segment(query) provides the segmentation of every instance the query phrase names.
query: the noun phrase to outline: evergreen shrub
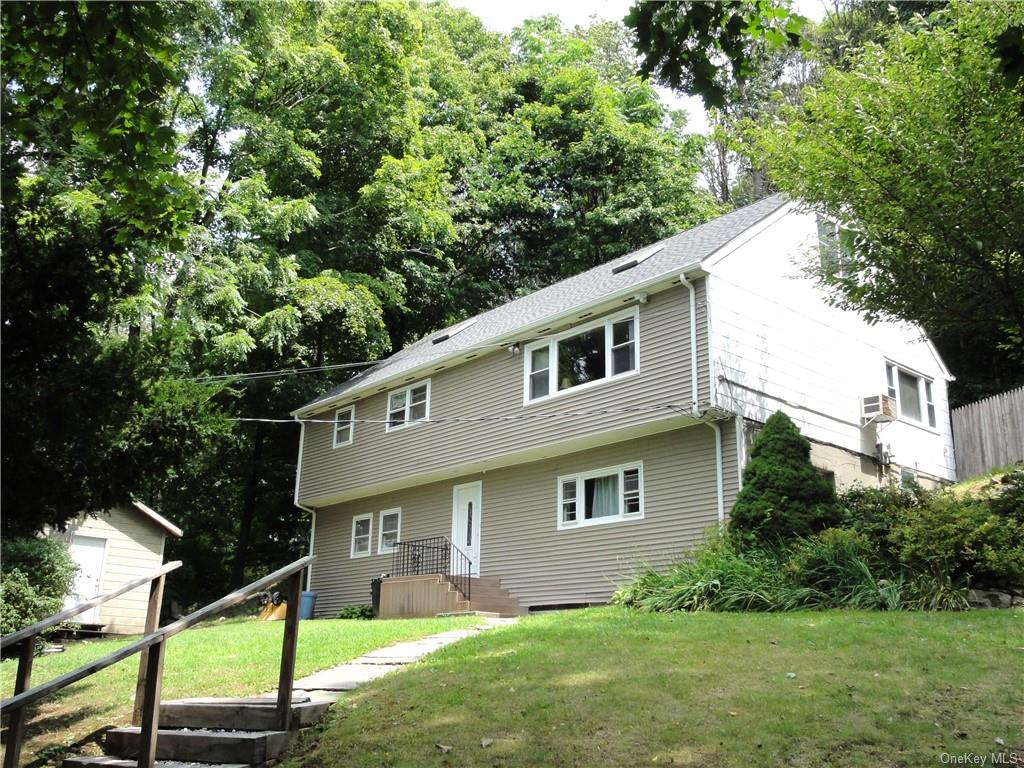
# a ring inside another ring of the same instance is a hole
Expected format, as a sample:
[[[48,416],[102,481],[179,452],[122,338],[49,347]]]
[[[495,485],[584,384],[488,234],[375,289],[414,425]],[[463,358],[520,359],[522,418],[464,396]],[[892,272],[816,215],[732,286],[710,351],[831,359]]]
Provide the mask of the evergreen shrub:
[[[831,483],[810,463],[810,445],[787,415],[780,411],[770,416],[754,441],[743,475],[743,485],[730,515],[729,528],[731,538],[740,549],[762,546],[775,546],[799,537],[805,538],[834,524],[838,520],[835,493]]]

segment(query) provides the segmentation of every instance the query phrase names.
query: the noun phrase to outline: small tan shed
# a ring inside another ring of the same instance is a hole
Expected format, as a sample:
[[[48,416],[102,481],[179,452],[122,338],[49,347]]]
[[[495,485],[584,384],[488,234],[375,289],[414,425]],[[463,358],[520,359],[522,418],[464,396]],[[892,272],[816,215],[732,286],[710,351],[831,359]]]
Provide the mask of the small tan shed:
[[[117,507],[96,516],[83,515],[68,525],[66,532],[54,534],[67,542],[73,558],[80,568],[73,592],[66,600],[66,606],[71,606],[95,596],[109,592],[130,581],[148,575],[164,562],[164,546],[167,535],[181,537],[182,530],[143,503],[136,501],[122,507]],[[99,630],[106,634],[137,634],[143,632],[150,587],[142,586],[83,614],[76,620],[84,625],[101,625]]]

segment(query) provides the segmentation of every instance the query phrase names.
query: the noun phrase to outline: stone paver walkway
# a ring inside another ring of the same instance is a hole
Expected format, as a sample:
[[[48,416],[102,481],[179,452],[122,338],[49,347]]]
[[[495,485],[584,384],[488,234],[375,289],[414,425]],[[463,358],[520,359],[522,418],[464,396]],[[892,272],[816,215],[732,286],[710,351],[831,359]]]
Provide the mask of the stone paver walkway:
[[[516,618],[495,618],[487,617],[479,625],[466,629],[446,631],[417,640],[400,643],[373,651],[344,664],[295,680],[293,693],[297,697],[308,697],[314,701],[337,701],[344,693],[420,659],[434,651],[480,632],[516,623]]]

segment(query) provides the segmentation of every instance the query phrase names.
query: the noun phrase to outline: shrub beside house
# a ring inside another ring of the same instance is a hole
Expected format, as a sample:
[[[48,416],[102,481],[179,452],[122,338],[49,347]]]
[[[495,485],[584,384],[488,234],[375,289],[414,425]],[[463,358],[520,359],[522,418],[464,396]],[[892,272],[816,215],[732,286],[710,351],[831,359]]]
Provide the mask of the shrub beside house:
[[[648,611],[695,610],[751,610],[770,611],[841,607],[886,610],[964,610],[974,605],[1024,604],[1024,469],[1005,473],[981,492],[958,493],[953,489],[928,491],[918,487],[853,488],[834,500],[810,463],[804,440],[787,416],[779,412],[770,418],[755,442],[726,535],[714,536],[667,571],[646,570],[616,594],[614,601]]]

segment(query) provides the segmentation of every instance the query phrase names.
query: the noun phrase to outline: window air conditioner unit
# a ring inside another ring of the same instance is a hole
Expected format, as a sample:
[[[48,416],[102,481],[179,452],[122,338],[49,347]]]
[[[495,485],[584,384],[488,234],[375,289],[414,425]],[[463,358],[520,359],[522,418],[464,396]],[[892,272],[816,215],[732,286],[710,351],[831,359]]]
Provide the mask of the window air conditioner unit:
[[[896,420],[897,416],[896,411],[897,407],[895,398],[888,395],[875,395],[862,398],[862,426],[866,426],[872,423],[889,422]]]

